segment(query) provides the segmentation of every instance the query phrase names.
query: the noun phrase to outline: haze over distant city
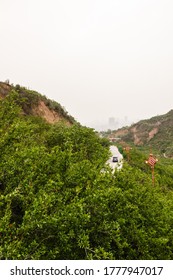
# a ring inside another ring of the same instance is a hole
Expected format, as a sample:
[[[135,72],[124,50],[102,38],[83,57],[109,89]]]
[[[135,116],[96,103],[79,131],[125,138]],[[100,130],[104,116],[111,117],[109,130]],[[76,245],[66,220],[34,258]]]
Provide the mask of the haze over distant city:
[[[173,0],[89,0],[29,0],[0,0],[0,33],[1,37],[0,52],[1,59],[0,68],[0,80],[4,81],[8,78],[12,84],[18,84],[37,91],[58,102],[81,124],[101,129],[115,128],[139,120],[166,113],[173,108],[173,35]]]

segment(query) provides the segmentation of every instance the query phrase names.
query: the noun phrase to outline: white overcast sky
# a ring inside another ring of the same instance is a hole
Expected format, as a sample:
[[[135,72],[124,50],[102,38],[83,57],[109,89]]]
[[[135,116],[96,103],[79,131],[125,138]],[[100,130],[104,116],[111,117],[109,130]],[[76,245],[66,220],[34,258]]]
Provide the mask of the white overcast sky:
[[[167,0],[0,0],[0,80],[4,81],[9,78],[10,83],[21,85],[37,91],[58,102],[73,116],[82,124],[88,125],[97,120],[101,121],[113,117],[122,118],[126,116],[131,119],[142,119],[165,113],[173,108],[173,0]]]

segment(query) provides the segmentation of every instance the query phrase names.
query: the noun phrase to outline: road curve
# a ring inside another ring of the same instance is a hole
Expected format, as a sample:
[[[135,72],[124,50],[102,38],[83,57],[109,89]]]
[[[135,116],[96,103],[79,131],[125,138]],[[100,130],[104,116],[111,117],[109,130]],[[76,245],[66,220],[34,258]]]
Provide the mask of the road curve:
[[[111,157],[109,159],[106,163],[110,165],[110,166],[113,170],[114,171],[116,169],[121,169],[122,167],[122,161],[123,157],[121,153],[119,151],[117,147],[112,145],[113,146],[110,146]],[[113,158],[115,155],[118,159],[118,162],[113,162]]]

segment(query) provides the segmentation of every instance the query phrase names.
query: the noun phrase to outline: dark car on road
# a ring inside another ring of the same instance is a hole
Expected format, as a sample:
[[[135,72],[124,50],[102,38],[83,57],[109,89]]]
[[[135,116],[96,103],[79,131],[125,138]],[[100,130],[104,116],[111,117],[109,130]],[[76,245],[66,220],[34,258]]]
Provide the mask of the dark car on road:
[[[118,162],[118,157],[117,156],[113,156],[112,161],[113,162]]]

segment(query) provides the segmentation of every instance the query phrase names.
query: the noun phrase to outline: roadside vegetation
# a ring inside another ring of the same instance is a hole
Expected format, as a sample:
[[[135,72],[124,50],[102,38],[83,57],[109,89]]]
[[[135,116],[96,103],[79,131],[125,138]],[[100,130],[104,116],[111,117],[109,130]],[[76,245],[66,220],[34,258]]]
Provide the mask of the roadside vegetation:
[[[8,96],[0,101],[0,259],[25,259],[51,259],[55,260],[68,259],[173,259],[173,175],[172,160],[166,159],[159,160],[156,169],[156,182],[153,188],[150,169],[144,162],[146,158],[146,152],[132,149],[129,163],[125,158],[122,170],[112,173],[110,168],[106,167],[105,163],[109,157],[109,142],[99,137],[94,130],[75,123],[67,127],[63,123],[49,124],[41,118],[22,114],[21,98],[18,90],[14,90]],[[104,168],[107,172],[100,172]]]

